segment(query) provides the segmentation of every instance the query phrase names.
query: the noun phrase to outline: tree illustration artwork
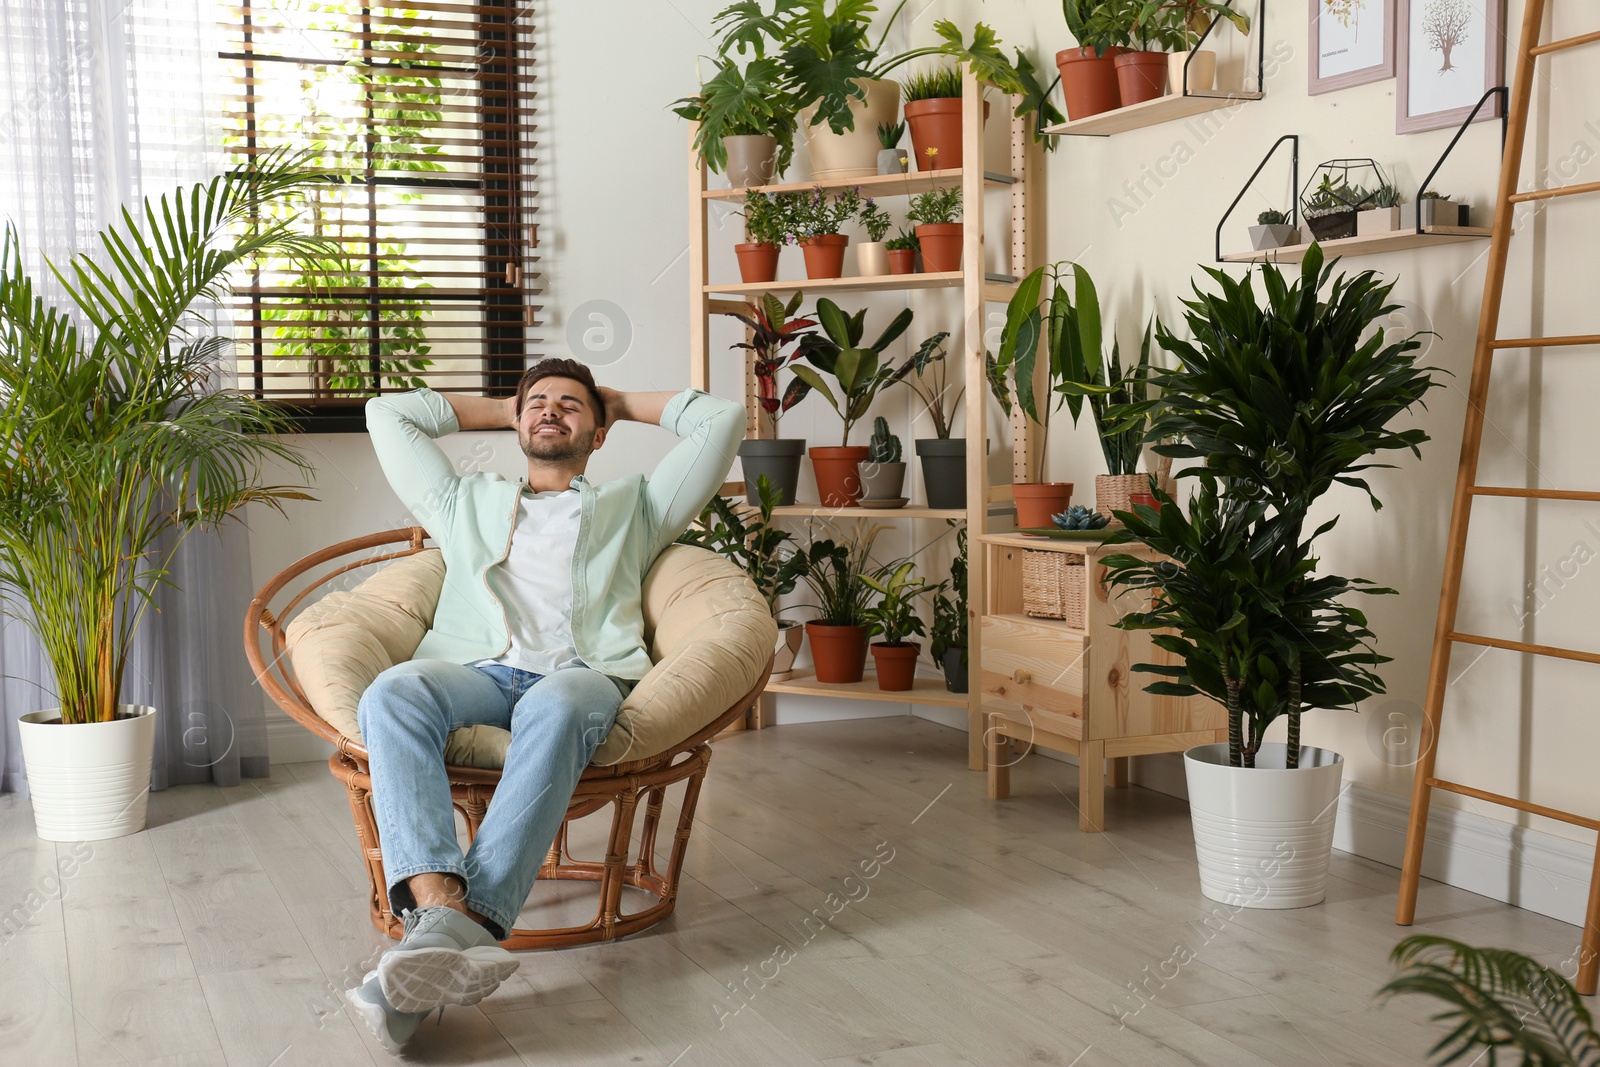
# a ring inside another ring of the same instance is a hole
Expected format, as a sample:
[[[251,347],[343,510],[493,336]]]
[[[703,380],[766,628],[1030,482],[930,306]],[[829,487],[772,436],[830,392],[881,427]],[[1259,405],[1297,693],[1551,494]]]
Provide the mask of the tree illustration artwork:
[[[1466,40],[1472,10],[1467,0],[1430,0],[1424,11],[1422,23],[1422,34],[1429,50],[1441,53],[1442,61],[1437,73],[1442,74],[1455,69],[1451,59],[1453,49]]]

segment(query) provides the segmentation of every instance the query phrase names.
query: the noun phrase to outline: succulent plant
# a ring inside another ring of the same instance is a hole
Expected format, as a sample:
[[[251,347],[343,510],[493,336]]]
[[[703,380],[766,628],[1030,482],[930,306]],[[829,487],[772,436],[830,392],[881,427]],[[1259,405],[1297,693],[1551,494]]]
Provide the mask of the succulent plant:
[[[1286,214],[1273,208],[1259,213],[1257,221],[1258,225],[1283,225],[1287,223],[1288,219]]]
[[[1064,530],[1094,530],[1106,527],[1109,521],[1107,516],[1099,514],[1086,506],[1080,504],[1070,506],[1066,511],[1052,516],[1054,524]]]
[[[869,461],[878,464],[901,462],[902,446],[900,439],[890,431],[886,418],[878,415],[874,421],[873,434],[869,444]]]

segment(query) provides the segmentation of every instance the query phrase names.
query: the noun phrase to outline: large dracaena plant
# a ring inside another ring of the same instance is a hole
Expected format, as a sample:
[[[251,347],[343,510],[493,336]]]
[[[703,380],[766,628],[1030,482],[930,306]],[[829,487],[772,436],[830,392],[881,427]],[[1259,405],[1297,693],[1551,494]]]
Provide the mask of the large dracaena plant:
[[[1444,1009],[1431,1018],[1452,1028],[1429,1052],[1441,1063],[1498,1064],[1500,1050],[1512,1051],[1525,1067],[1600,1067],[1600,1037],[1590,1013],[1570,981],[1532,958],[1506,949],[1473,947],[1449,938],[1419,934],[1402,940],[1391,953],[1391,962],[1404,969],[1378,992],[1384,1000],[1397,995],[1426,995],[1443,1002]]]
[[[1272,264],[1260,269],[1267,302],[1258,304],[1251,281],[1209,270],[1220,290],[1185,302],[1191,342],[1159,330],[1160,345],[1180,361],[1174,369],[1151,371],[1160,396],[1116,411],[1116,418],[1151,420],[1145,437],[1161,455],[1201,461],[1177,474],[1200,481],[1186,522],[1175,508],[1119,514],[1127,526],[1120,540],[1137,540],[1170,556],[1175,564],[1151,564],[1124,556],[1113,568],[1113,581],[1161,591],[1154,614],[1127,626],[1172,627],[1178,635],[1156,642],[1185,658],[1183,667],[1135,666],[1175,679],[1168,684],[1215,698],[1229,707],[1235,765],[1249,766],[1264,730],[1279,715],[1289,715],[1291,767],[1298,756],[1299,718],[1304,707],[1345,707],[1384,690],[1371,668],[1387,661],[1372,651],[1365,616],[1338,600],[1352,591],[1383,592],[1364,580],[1316,575],[1312,543],[1335,523],[1301,536],[1310,507],[1337,482],[1364,490],[1374,508],[1382,506],[1361,474],[1380,465],[1372,456],[1403,448],[1415,453],[1428,436],[1421,429],[1391,430],[1388,423],[1421,401],[1436,382],[1416,363],[1417,335],[1391,340],[1376,325],[1398,307],[1387,302],[1392,288],[1371,272],[1337,277],[1314,245],[1292,283]]]
[[[865,308],[848,317],[831,299],[823,298],[817,302],[816,314],[825,334],[807,334],[802,337],[800,355],[813,366],[794,366],[794,374],[806,382],[832,405],[843,421],[842,445],[848,446],[851,429],[869,410],[879,391],[893,380],[896,369],[883,359],[883,351],[907,329],[913,317],[911,309],[903,309],[871,346],[863,346]],[[837,395],[818,371],[832,376],[839,390]]]
[[[231,269],[259,255],[324,261],[338,252],[293,230],[293,219],[273,210],[305,193],[305,157],[273,153],[244,168],[146,204],[142,225],[125,209],[121,222],[99,233],[103,257],[75,256],[67,270],[51,266],[71,297],[72,311],[48,305],[27,273],[15,233],[8,226],[0,266],[0,527],[0,608],[23,619],[38,637],[56,676],[63,723],[103,722],[115,718],[130,645],[184,535],[219,523],[249,503],[310,498],[296,488],[263,483],[267,469],[281,463],[307,474],[311,468],[279,433],[286,425],[275,409],[247,394],[210,387],[231,351],[231,339],[206,333],[193,305],[223,299]]]

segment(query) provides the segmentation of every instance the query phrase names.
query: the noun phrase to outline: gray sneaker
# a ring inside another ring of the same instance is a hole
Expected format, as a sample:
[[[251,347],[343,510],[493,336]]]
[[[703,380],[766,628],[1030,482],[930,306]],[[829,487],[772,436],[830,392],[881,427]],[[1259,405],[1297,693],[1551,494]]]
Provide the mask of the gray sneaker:
[[[402,1012],[395,1009],[384,996],[376,970],[367,974],[362,985],[345,991],[345,999],[387,1052],[398,1054],[406,1042],[413,1036],[428,1012]]]
[[[463,914],[445,906],[431,906],[404,913],[404,935],[400,944],[382,955],[377,967],[378,979],[387,1002],[400,1013],[426,1012],[447,1004],[473,1005],[494,991],[502,981],[518,968],[520,960],[498,945],[486,929]]]

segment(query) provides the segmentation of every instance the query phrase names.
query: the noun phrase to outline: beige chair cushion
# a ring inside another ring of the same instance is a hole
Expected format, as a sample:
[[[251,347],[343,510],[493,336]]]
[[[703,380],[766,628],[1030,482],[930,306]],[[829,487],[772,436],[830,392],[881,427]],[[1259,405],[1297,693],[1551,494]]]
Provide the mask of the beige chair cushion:
[[[668,750],[705,727],[755,684],[771,656],[777,634],[776,623],[749,578],[736,565],[704,549],[675,545],[663,551],[647,574],[643,589],[645,633],[655,665],[627,697],[593,762],[599,766],[647,758]],[[353,590],[332,592],[302,611],[286,630],[286,647],[299,683],[316,713],[345,736],[360,740],[356,711],[361,694],[384,669],[410,658],[429,625],[443,579],[442,557],[432,550],[395,561]],[[479,725],[451,732],[444,757],[449,764],[488,769],[502,768],[510,732]]]

